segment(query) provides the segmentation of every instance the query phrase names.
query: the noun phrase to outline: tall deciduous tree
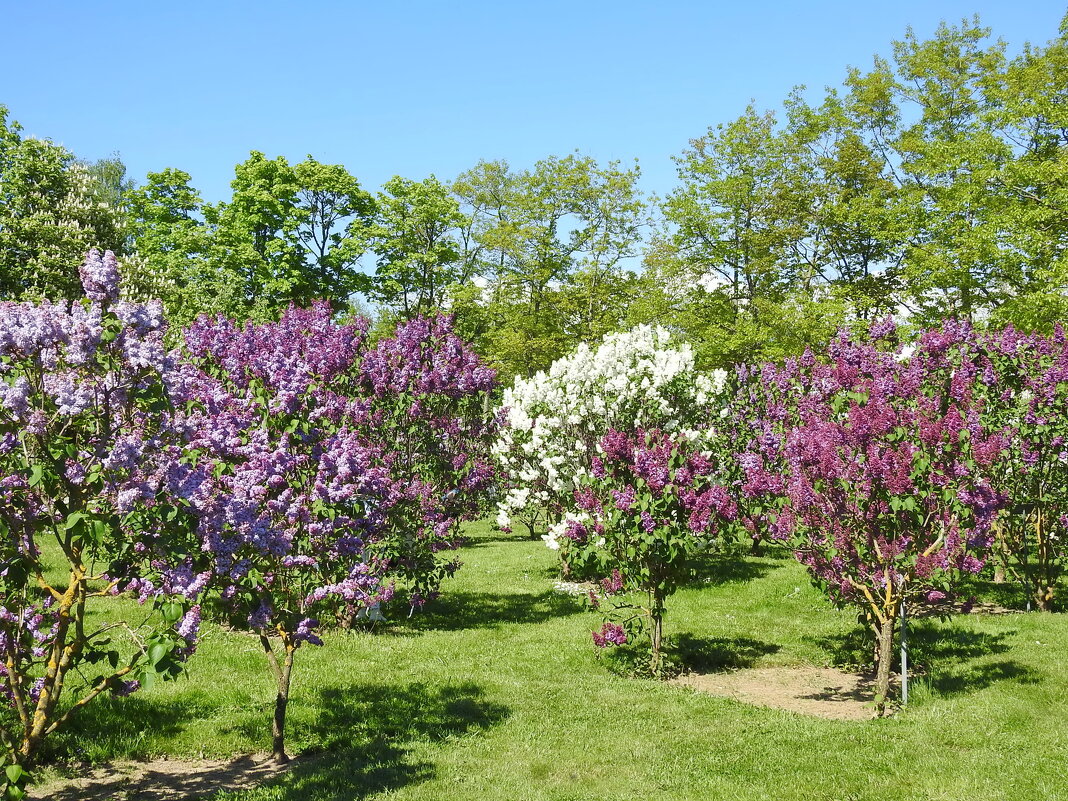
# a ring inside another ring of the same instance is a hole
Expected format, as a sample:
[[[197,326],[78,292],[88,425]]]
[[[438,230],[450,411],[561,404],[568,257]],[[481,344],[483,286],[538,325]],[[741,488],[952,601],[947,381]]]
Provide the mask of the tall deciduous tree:
[[[622,321],[621,309],[605,295],[626,283],[627,259],[637,255],[646,218],[645,204],[638,188],[639,168],[623,169],[616,161],[602,167],[594,159],[576,154],[539,160],[531,170],[513,172],[505,162],[483,162],[458,178],[453,187],[471,218],[470,228],[464,232],[466,247],[464,262],[481,283],[480,299],[488,299],[490,321],[483,332],[483,346],[509,375],[533,375],[577,343],[616,328]]]
[[[377,198],[377,214],[369,232],[370,243],[377,255],[377,265],[370,297],[406,320],[441,309],[445,304],[449,292],[464,276],[460,235],[466,227],[467,219],[446,186],[433,176],[418,182],[394,175],[384,186]]]

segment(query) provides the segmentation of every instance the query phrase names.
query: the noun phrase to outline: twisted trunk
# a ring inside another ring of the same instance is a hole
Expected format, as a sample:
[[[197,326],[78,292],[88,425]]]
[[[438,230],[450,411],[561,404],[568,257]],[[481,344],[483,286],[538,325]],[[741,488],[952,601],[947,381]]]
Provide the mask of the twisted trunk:
[[[893,616],[887,616],[877,624],[877,669],[875,683],[875,702],[877,715],[884,718],[888,713],[888,706],[893,645],[894,621]]]

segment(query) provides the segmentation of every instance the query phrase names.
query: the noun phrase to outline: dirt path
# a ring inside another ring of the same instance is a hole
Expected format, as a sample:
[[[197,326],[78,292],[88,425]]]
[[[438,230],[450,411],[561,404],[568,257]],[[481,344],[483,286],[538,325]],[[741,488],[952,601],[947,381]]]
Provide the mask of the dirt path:
[[[833,668],[798,667],[758,668],[711,674],[688,674],[672,680],[674,684],[760,706],[782,709],[825,718],[845,720],[864,720],[873,717],[873,694],[871,677],[844,672]]]
[[[222,790],[231,791],[252,788],[289,767],[282,768],[269,761],[267,755],[247,755],[227,760],[157,760],[149,762],[123,762],[87,770],[86,774],[77,778],[57,781],[30,789],[29,798],[55,801],[172,801],[207,798]]]

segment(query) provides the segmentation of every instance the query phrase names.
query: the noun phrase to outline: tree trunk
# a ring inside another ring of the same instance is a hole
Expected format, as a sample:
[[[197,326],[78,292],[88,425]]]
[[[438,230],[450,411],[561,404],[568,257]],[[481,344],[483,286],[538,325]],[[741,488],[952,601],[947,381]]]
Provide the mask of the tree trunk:
[[[276,681],[277,691],[272,727],[272,759],[279,764],[289,763],[289,758],[285,751],[284,738],[286,713],[288,704],[293,662],[296,646],[285,638],[283,642],[284,656],[282,663],[280,664],[267,636],[262,632],[260,638]]]
[[[655,591],[650,594],[651,598],[650,618],[651,656],[650,668],[653,676],[660,676],[662,665],[663,615],[664,611],[663,600]]]
[[[878,624],[877,649],[878,658],[875,685],[875,700],[877,716],[883,717],[887,715],[887,707],[889,696],[893,644],[894,622],[893,617],[889,617]]]
[[[1035,512],[1035,531],[1038,548],[1035,581],[1034,586],[1034,599],[1036,607],[1041,611],[1052,612],[1056,580],[1056,576],[1053,562],[1053,555],[1048,533],[1044,524],[1044,518],[1041,508]]]
[[[1003,584],[1006,580],[1006,570],[1003,564],[997,564],[994,569],[993,580],[994,584]]]
[[[1034,601],[1038,610],[1046,612],[1050,612],[1054,611],[1053,603],[1055,591],[1055,587],[1046,585],[1045,582],[1039,582],[1035,589],[1034,596]]]
[[[292,646],[287,645],[281,676],[278,685],[274,715],[272,723],[272,757],[279,764],[284,764],[288,762],[289,758],[285,751],[284,741],[285,719],[288,703],[292,668],[295,650]]]

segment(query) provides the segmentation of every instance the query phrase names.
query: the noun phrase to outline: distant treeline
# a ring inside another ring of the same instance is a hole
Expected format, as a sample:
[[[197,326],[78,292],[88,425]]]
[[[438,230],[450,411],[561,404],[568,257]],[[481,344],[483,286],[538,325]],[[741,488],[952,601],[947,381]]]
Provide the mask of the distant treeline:
[[[393,178],[372,195],[345,168],[308,159],[296,164],[256,152],[236,167],[229,201],[206,204],[181,169],[165,168],[135,185],[118,156],[87,164],[50,141],[28,138],[0,105],[0,292],[5,297],[78,297],[78,275],[70,269],[92,245],[123,254],[133,296],[161,296],[174,323],[181,325],[208,311],[249,319],[268,319],[288,304],[328,298],[340,312],[357,306],[373,313],[385,329],[400,319],[445,309],[455,316],[457,329],[508,377],[534,373],[579,343],[645,321],[667,326],[693,342],[705,367],[783,355],[824,343],[839,326],[890,313],[918,328],[950,316],[1045,331],[1068,314],[1068,16],[1056,37],[1043,46],[1025,46],[1015,57],[976,20],[941,26],[929,41],[908,34],[867,70],[850,68],[842,87],[827,89],[818,103],[799,87],[776,112],[749,107],[735,120],[710,128],[677,157],[679,185],[662,201],[642,194],[639,168],[578,155],[551,156],[521,171],[502,161],[481,162],[449,182]]]

